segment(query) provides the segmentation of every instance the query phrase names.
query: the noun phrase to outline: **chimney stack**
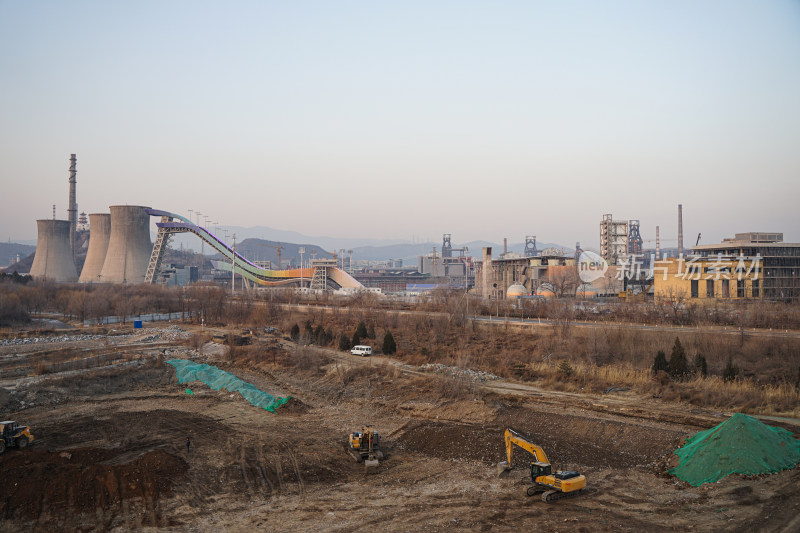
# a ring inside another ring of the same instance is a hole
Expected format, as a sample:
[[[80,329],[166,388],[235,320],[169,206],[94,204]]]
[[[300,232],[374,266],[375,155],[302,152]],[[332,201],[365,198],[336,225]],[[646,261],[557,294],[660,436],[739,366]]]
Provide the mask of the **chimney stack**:
[[[504,238],[504,252],[502,253],[506,254],[507,252],[507,238]]]
[[[678,255],[680,258],[683,254],[683,237],[682,214],[682,204],[678,204]]]
[[[660,243],[659,226],[656,226],[656,248],[655,257],[656,261],[661,259],[660,254]]]
[[[76,167],[77,163],[76,154],[71,154],[69,172],[69,193],[68,214],[70,237],[70,248],[73,258],[75,254],[75,240],[77,221],[76,185]]]

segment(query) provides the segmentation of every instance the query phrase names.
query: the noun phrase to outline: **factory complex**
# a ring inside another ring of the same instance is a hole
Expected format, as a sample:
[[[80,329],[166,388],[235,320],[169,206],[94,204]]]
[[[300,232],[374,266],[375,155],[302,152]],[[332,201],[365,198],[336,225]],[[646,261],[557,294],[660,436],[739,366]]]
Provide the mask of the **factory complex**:
[[[54,218],[37,220],[38,236],[35,255],[29,273],[34,278],[58,283],[125,284],[153,283],[183,285],[203,280],[246,288],[292,287],[303,291],[374,292],[413,295],[441,288],[468,290],[484,299],[548,298],[559,297],[624,299],[651,296],[657,299],[710,301],[743,299],[800,300],[800,243],[785,243],[781,232],[738,233],[718,244],[700,244],[700,237],[685,253],[683,243],[683,205],[678,206],[677,247],[662,247],[658,226],[653,248],[642,239],[639,220],[619,220],[606,213],[599,224],[599,253],[576,246],[573,251],[551,246],[538,250],[535,236],[526,236],[523,253],[509,251],[505,242],[501,253],[495,257],[492,246],[483,247],[480,260],[471,256],[467,247],[453,247],[451,234],[443,234],[441,249],[421,256],[414,267],[403,267],[400,260],[356,268],[351,257],[317,249],[304,261],[304,248],[299,248],[300,264],[284,265],[280,258],[281,243],[262,245],[278,248],[278,263],[273,270],[271,261],[258,261],[237,250],[235,234],[230,244],[203,226],[179,214],[146,206],[112,205],[107,213],[78,214],[76,189],[77,157],[71,154],[69,170],[69,205],[67,221]],[[196,267],[164,262],[172,236],[181,233],[192,233],[216,252],[211,272],[205,275]],[[76,269],[76,249],[82,241],[86,253],[81,270]],[[156,218],[156,242],[151,242],[151,218]],[[318,258],[324,252],[333,257]]]

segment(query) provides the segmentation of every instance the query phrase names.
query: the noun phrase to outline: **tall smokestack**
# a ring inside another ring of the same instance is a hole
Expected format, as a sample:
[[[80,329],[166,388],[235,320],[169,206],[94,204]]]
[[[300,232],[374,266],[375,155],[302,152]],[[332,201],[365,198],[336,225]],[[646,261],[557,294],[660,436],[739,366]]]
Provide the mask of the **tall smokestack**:
[[[506,254],[507,252],[507,238],[504,238],[504,252],[502,253]]]
[[[73,258],[75,254],[75,241],[77,221],[76,185],[77,161],[76,154],[71,154],[69,172],[69,193],[68,214],[68,218],[70,225],[70,248]]]
[[[659,226],[656,226],[656,249],[655,256],[656,260],[660,260],[661,259],[660,254],[660,241]]]
[[[678,204],[678,257],[682,256],[683,252],[683,237],[682,214],[682,204]]]

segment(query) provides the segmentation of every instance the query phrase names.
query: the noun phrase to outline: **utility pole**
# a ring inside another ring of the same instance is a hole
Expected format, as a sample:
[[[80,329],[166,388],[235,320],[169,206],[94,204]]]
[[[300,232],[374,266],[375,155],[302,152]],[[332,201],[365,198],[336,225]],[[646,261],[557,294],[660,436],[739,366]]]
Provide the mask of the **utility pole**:
[[[232,245],[232,288],[231,292],[232,296],[235,295],[235,255],[236,257],[235,249],[236,237],[235,232],[232,237],[233,238]]]
[[[303,265],[303,256],[305,252],[305,248],[303,247],[299,247],[299,253],[301,261],[300,262],[300,276],[301,280],[300,287],[302,290],[304,280]]]
[[[200,218],[202,214],[198,211],[195,212],[195,213],[197,217],[197,227],[198,225],[199,227],[201,218]],[[204,255],[204,242],[202,238],[201,239],[201,255]]]

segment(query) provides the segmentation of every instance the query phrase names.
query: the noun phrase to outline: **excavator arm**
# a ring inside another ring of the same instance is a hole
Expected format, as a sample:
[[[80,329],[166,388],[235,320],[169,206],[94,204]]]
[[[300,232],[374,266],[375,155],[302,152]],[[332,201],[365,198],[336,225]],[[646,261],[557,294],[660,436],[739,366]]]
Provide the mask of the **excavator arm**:
[[[509,467],[512,464],[514,445],[518,446],[532,454],[534,457],[536,462],[545,463],[549,463],[548,459],[543,449],[539,446],[530,442],[521,435],[509,428],[505,430],[506,461]]]
[[[543,449],[539,446],[534,444],[518,433],[508,427],[504,434],[506,450],[506,461],[500,462],[497,466],[498,475],[502,475],[511,470],[514,448],[515,445],[531,453],[534,457],[534,463],[539,464],[541,468],[546,468],[549,474],[550,468],[548,459]]]

